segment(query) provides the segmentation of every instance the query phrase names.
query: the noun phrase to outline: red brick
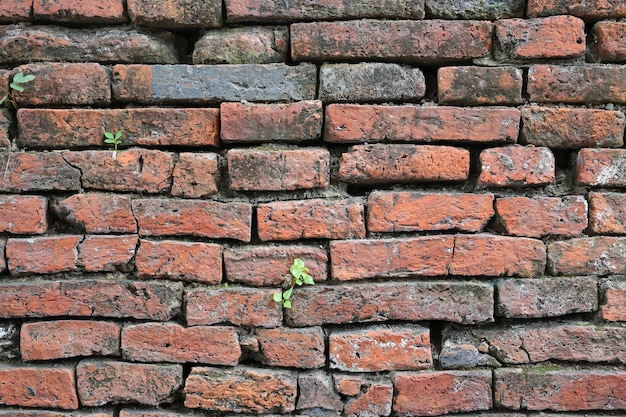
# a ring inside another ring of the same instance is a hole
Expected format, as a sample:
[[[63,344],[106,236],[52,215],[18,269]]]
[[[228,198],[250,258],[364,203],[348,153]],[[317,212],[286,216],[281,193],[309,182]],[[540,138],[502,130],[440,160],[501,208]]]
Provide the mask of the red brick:
[[[6,253],[5,254],[6,245],[6,241],[2,240],[0,240],[0,272],[4,272],[7,268]]]
[[[349,104],[330,104],[326,108],[324,139],[329,142],[349,143],[370,142],[383,142],[389,140],[411,142],[474,142],[483,143],[500,142],[515,143],[518,137],[520,117],[520,110],[505,108],[474,108],[361,105]]]
[[[532,145],[571,149],[587,147],[622,147],[624,143],[624,134],[625,118],[623,113],[619,111],[600,110],[596,109],[533,107],[522,107],[522,125],[521,138],[523,143]]]
[[[393,396],[393,383],[386,381],[377,381],[355,376],[339,375],[335,374],[334,378],[336,390],[346,396],[354,397],[360,394],[357,398],[350,399],[345,403],[344,414],[358,416],[374,415],[379,416],[389,416],[391,412]]]
[[[321,238],[326,239],[340,239],[361,238],[365,237],[364,208],[363,202],[359,199],[337,200],[311,199],[312,200],[284,201],[261,204],[257,207],[257,225],[259,238],[264,241],[273,240],[292,240]]]
[[[522,102],[521,94],[523,85],[522,71],[514,67],[482,67],[460,66],[458,67],[440,67],[437,72],[437,83],[439,103],[457,105],[494,105],[517,104]]]
[[[108,24],[121,23],[127,20],[124,9],[124,4],[123,0],[106,0],[97,4],[86,2],[80,2],[78,3],[65,0],[34,0],[33,5],[34,20],[42,20],[56,22],[67,22],[75,24]]]
[[[259,344],[261,361],[265,364],[270,366],[304,368],[319,368],[324,366],[326,362],[325,353],[325,337],[323,329],[319,327],[298,329],[284,328],[280,327],[273,329],[257,329],[256,336]]]
[[[120,355],[120,336],[121,326],[115,323],[102,321],[90,321],[60,320],[58,321],[24,323],[21,328],[20,335],[20,352],[24,361],[70,358],[80,356],[105,355]]]
[[[142,239],[135,260],[139,277],[147,279],[154,278],[161,278],[210,284],[219,284],[222,279],[222,245],[199,242],[184,242],[168,240],[158,241],[151,241]]]
[[[292,103],[260,104],[231,102],[227,103],[222,103],[220,107],[221,125],[220,135],[223,142],[228,143],[257,142],[272,142],[276,141],[295,142],[318,139],[321,135],[322,123],[322,102],[317,100],[309,100]]]
[[[579,151],[576,163],[576,180],[578,185],[613,187],[626,187],[626,150],[622,149],[596,149],[586,148]]]
[[[493,287],[488,284],[473,282],[417,282],[362,284],[324,286],[318,285],[298,288],[294,294],[292,308],[285,309],[286,321],[289,325],[297,327],[330,324],[340,324],[364,322],[376,322],[392,320],[415,321],[439,320],[467,324],[493,321]]]
[[[134,256],[138,241],[138,235],[112,236],[93,236],[87,236],[80,244],[78,248],[79,253],[77,261],[78,266],[88,272],[100,272],[104,271],[111,272],[118,270],[129,272],[128,271],[132,270],[131,261]]]
[[[495,59],[518,61],[545,59],[573,59],[583,57],[586,51],[585,38],[585,24],[583,20],[572,16],[556,16],[547,18],[529,19],[510,19],[498,20],[495,25]]]
[[[601,275],[612,274],[626,274],[626,264],[624,260],[626,256],[626,238],[598,236],[599,237],[587,237],[571,239],[566,241],[556,241],[548,244],[548,271],[553,275],[572,275],[595,274]]]
[[[398,144],[394,145],[375,144],[373,145],[355,145],[341,155],[338,175],[340,180],[350,183],[367,184],[402,183],[435,181],[462,181],[468,179],[470,164],[470,152],[465,149],[446,146]]]
[[[497,3],[490,3],[480,0],[471,0],[463,2],[459,2],[454,0],[426,0],[425,3],[427,15],[431,18],[454,19],[466,19],[495,20],[513,17],[522,17],[524,14],[526,0],[504,0]]]
[[[47,214],[48,202],[47,198],[42,196],[35,196],[5,195],[0,197],[0,232],[6,232],[14,234],[41,234],[46,232],[48,228]]]
[[[183,383],[183,370],[182,365],[142,364],[114,361],[105,361],[83,360],[77,366],[76,372],[77,378],[78,394],[82,405],[91,407],[109,404],[127,403],[129,402],[155,406],[163,403],[172,402],[176,391],[180,389]]]
[[[585,313],[597,311],[598,307],[597,286],[597,279],[593,277],[573,277],[524,279],[508,279],[500,281],[496,284],[497,297],[496,312],[497,316],[509,318],[532,318],[555,317],[577,313]]]
[[[393,411],[399,415],[411,415],[432,416],[450,413],[468,411],[488,410],[492,407],[491,376],[491,371],[481,370],[477,371],[443,371],[418,373],[400,372],[395,375],[394,385],[396,390],[393,407]]]
[[[121,349],[126,360],[145,362],[165,362],[198,363],[233,366],[238,364],[241,353],[237,335],[233,327],[213,326],[198,326],[186,328],[174,323],[144,323],[124,327],[121,338]]]
[[[421,192],[393,192],[375,191],[369,194],[367,205],[368,209],[367,229],[371,232],[400,232],[450,230],[457,230],[475,232],[481,231],[494,214],[493,202],[495,197],[491,194],[479,194],[442,193],[432,194]]]
[[[498,369],[494,371],[494,398],[496,406],[516,410],[523,408],[529,410],[575,411],[586,410],[621,410],[626,409],[626,372],[618,371],[558,369],[546,371],[542,369]]]
[[[0,108],[0,149],[5,149],[11,146],[11,142],[9,133],[10,127],[14,118],[7,110]],[[3,97],[8,88],[4,82],[1,69],[0,71],[0,97]]]
[[[174,154],[155,150],[135,148],[118,152],[114,160],[113,151],[70,151],[63,154],[64,159],[71,165],[80,169],[82,175],[81,180],[84,188],[117,191],[129,191],[151,193],[160,193],[170,188],[174,166]]]
[[[195,154],[197,153],[180,153],[173,171],[173,180],[171,192],[172,196],[187,198],[199,198],[211,196],[218,192],[219,174],[218,158],[217,154],[209,153]]]
[[[127,102],[130,101],[151,101],[152,97],[152,66],[146,65],[115,65],[112,70],[111,77],[113,97],[118,100]]]
[[[479,21],[417,20],[354,20],[341,22],[328,22],[296,23],[291,25],[291,54],[294,61],[334,61],[379,59],[428,64],[438,64],[463,61],[488,56],[492,45],[492,29],[491,22]]]
[[[89,233],[133,233],[137,232],[137,224],[131,209],[131,201],[130,197],[121,195],[88,193],[86,194],[75,194],[67,198],[60,201],[53,206],[55,213],[65,221],[71,224],[79,227]]]
[[[484,150],[480,153],[481,172],[479,176],[477,184],[482,187],[504,187],[527,186],[537,186],[551,184],[555,179],[555,159],[550,149],[546,147],[516,147],[491,148]]]
[[[626,22],[601,21],[596,23],[593,27],[591,32],[595,42],[592,46],[596,57],[602,62],[613,62],[622,63],[626,61],[626,47],[623,42],[626,37]],[[626,15],[626,7],[625,12]]]
[[[299,149],[271,150],[239,149],[231,149],[227,155],[228,161],[229,185],[232,190],[249,191],[278,191],[327,187],[330,181],[330,154],[328,150],[321,148],[301,148]]]
[[[73,410],[79,407],[75,384],[74,369],[66,367],[56,367],[52,368],[15,366],[3,365],[0,369],[0,404],[30,407],[43,407]]]
[[[338,412],[342,410],[344,406],[340,396],[334,391],[333,382],[330,375],[320,370],[304,373],[302,372],[298,374],[298,387],[299,393],[296,406],[296,410],[316,409],[331,410]]]
[[[0,284],[0,317],[9,318],[44,317],[110,317],[161,320],[167,320],[180,314],[182,301],[182,284],[175,283],[136,282],[104,280],[90,280],[86,281],[41,281],[17,282]]]
[[[252,208],[250,204],[244,203],[223,203],[211,201],[177,200],[167,199],[141,199],[132,201],[132,208],[137,220],[140,234],[144,236],[190,235],[212,238],[229,238],[249,242],[251,235],[251,222]]]
[[[464,276],[510,276],[531,277],[543,274],[546,262],[546,249],[544,243],[539,239],[521,238],[482,234],[484,235],[457,235],[455,239],[454,254],[449,268],[450,274]]]
[[[267,327],[275,327],[280,325],[282,321],[282,305],[273,301],[272,296],[277,290],[267,289],[237,287],[201,288],[186,289],[185,295],[187,324],[191,326],[198,325],[227,323],[238,326]],[[297,289],[295,295],[299,293]]]
[[[289,270],[295,258],[302,259],[314,281],[319,282],[325,281],[328,277],[327,267],[328,259],[326,251],[321,247],[297,246],[257,246],[253,247],[248,246],[240,248],[233,247],[224,251],[224,264],[227,281],[254,286],[279,286],[285,281],[286,277],[290,277]]]
[[[80,179],[80,171],[68,164],[60,153],[35,153],[13,152],[0,154],[0,166],[5,167],[5,173],[0,180],[0,191],[7,192],[42,191],[76,191],[81,188]]]
[[[497,199],[495,205],[498,223],[508,235],[532,237],[539,238],[552,235],[563,236],[580,236],[587,227],[587,202],[583,196],[566,196],[564,197],[538,197],[534,198],[522,197],[506,197]]]
[[[31,17],[31,8],[34,0],[13,0],[3,2],[0,6],[0,23],[10,23],[27,20]]]
[[[5,417],[114,417],[113,411],[109,410],[105,412],[101,410],[89,412],[74,412],[52,411],[29,409],[16,409],[8,409],[0,410],[0,416]]]
[[[207,31],[195,44],[192,56],[193,64],[250,64],[255,63],[262,64],[284,62],[288,61],[288,48],[289,42],[288,27],[268,26],[254,26],[248,27],[227,28],[220,30]]]
[[[626,281],[622,278],[617,277],[603,281],[600,287],[603,301],[601,308],[601,315],[603,320],[610,321],[621,321],[626,322]]]
[[[143,146],[177,146],[194,147],[217,146],[219,139],[218,134],[219,113],[218,109],[184,108],[177,109],[165,108],[135,108],[133,109],[19,109],[17,118],[19,133],[17,140],[18,145],[25,148],[50,149],[62,149],[82,147],[109,147],[103,142],[105,131],[122,131],[121,139],[124,146],[138,145]]]
[[[528,75],[528,84],[527,91],[531,102],[550,103],[554,102],[588,104],[593,103],[626,103],[626,69],[622,66],[587,65],[562,66],[552,65],[535,65],[530,67]]]
[[[591,20],[603,19],[609,17],[613,18],[626,17],[626,5],[620,0],[588,0],[583,2],[579,1],[565,0],[529,0],[527,6],[527,14],[531,17],[568,14]]]
[[[15,100],[19,106],[43,106],[102,105],[109,104],[111,100],[111,89],[108,72],[105,67],[95,63],[36,63],[19,66],[15,71],[35,76],[34,80],[25,86],[25,92],[14,92]]]
[[[6,255],[8,262],[8,267],[11,275],[18,276],[22,276],[32,274],[50,274],[67,271],[73,271],[76,267],[79,253],[77,247],[83,236],[70,235],[72,236],[61,236],[30,238],[22,238],[8,239],[6,247]]]
[[[222,2],[214,0],[198,2],[193,0],[127,0],[128,14],[134,24],[139,25],[172,29],[211,28],[222,26]]]
[[[184,417],[189,415],[185,413],[179,413],[166,410],[150,409],[122,408],[119,412],[119,417]]]
[[[385,371],[416,370],[430,368],[433,364],[431,352],[429,328],[419,326],[386,326],[377,325],[358,330],[344,330],[331,332],[329,338],[329,359],[331,368],[349,372],[376,372]]]
[[[294,410],[297,393],[296,373],[288,371],[280,371],[268,369],[259,369],[247,367],[239,367],[234,369],[206,367],[194,367],[186,381],[184,392],[185,396],[184,407],[189,408],[199,408],[211,411],[222,411],[234,413],[252,413],[256,414],[275,413],[288,413]]]
[[[592,234],[626,234],[626,196],[622,194],[609,192],[605,193],[592,192],[588,194],[589,202],[589,229]]]

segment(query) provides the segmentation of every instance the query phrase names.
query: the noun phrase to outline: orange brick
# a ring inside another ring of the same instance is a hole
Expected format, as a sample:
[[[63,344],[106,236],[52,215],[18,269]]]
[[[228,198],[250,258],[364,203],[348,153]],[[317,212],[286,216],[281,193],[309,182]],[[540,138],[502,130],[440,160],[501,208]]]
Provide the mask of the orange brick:
[[[264,364],[271,366],[286,367],[292,367],[304,369],[313,368],[319,368],[324,366],[326,362],[325,351],[325,336],[323,330],[319,327],[296,329],[279,327],[274,329],[258,329],[256,332],[256,337],[259,343],[261,360]]]
[[[79,227],[89,233],[133,233],[137,232],[137,224],[131,209],[131,201],[130,197],[121,195],[107,194],[85,193],[87,194],[75,194],[65,199],[58,202],[54,205],[54,210],[56,214],[69,223]]]
[[[43,20],[55,22],[66,22],[84,24],[108,24],[121,23],[127,20],[125,13],[123,0],[105,0],[97,5],[89,2],[74,2],[66,0],[34,0],[33,5],[33,12],[35,20]]]
[[[623,168],[626,163],[626,150],[622,149],[596,149],[586,148],[580,150],[576,162],[576,181],[578,185],[589,186],[612,187],[626,187],[626,170]]]
[[[604,301],[601,307],[601,314],[603,319],[607,321],[619,321],[626,322],[626,280],[619,277],[604,280],[601,284],[600,289]]]
[[[594,234],[626,234],[626,195],[615,193],[602,193],[592,192],[588,194],[589,202],[589,224],[590,232]]]
[[[9,134],[9,130],[14,118],[7,110],[0,108],[0,149],[5,149],[10,147],[11,143]],[[5,93],[8,89],[8,84],[3,82],[2,71],[0,69],[0,97],[3,97]],[[7,85],[5,88],[5,83]]]
[[[592,34],[595,38],[596,44],[592,45],[596,56],[601,62],[611,62],[622,63],[626,61],[626,46],[623,41],[626,37],[626,22],[620,22],[602,21],[595,24],[592,29]]]
[[[78,257],[78,245],[83,236],[54,236],[50,237],[8,239],[6,247],[6,255],[8,262],[8,267],[11,275],[18,276],[33,274],[49,274],[72,270],[76,269]]]
[[[517,104],[522,102],[521,96],[523,84],[522,74],[521,70],[513,67],[482,67],[462,66],[460,67],[440,67],[437,72],[437,83],[439,103],[457,105],[494,105]]]
[[[595,274],[599,275],[616,274],[626,274],[626,265],[623,261],[626,256],[626,238],[622,237],[596,236],[571,239],[566,241],[556,241],[548,244],[548,271],[553,275],[576,275]]]
[[[135,251],[138,241],[138,235],[114,236],[98,236],[94,235],[85,237],[78,247],[79,253],[77,261],[77,266],[88,272],[101,272],[105,271],[112,272],[118,270],[129,272],[128,271],[132,270],[131,261],[135,255]]]
[[[75,386],[76,382],[73,368],[65,367],[46,367],[3,366],[0,370],[0,404],[27,407],[59,408],[69,410],[74,410],[78,408],[79,404]]]
[[[340,375],[333,375],[336,390],[343,395],[357,398],[352,398],[345,402],[344,413],[348,415],[367,415],[388,416],[391,414],[393,395],[393,384],[389,381],[379,381],[356,376]]]
[[[200,198],[215,195],[218,191],[220,173],[218,164],[219,162],[217,154],[207,153],[197,154],[199,153],[179,153],[179,159],[174,167],[173,174],[171,194],[176,197],[191,198]]]
[[[31,8],[33,4],[33,0],[14,0],[10,1],[4,1],[0,6],[0,23],[11,23],[20,21],[24,21],[29,19],[31,15]]]
[[[47,212],[48,204],[47,198],[42,196],[33,196],[5,195],[0,197],[0,231],[15,234],[41,234],[46,232],[48,228]]]
[[[127,0],[128,14],[134,24],[154,27],[174,29],[211,28],[222,26],[222,2],[213,0],[199,2],[192,0]]]
[[[579,1],[563,0],[528,0],[527,9],[527,13],[529,17],[557,15],[572,15],[591,20],[626,17],[626,5],[620,0],[588,0],[583,2]]]
[[[477,183],[480,187],[504,187],[527,186],[537,186],[551,184],[555,179],[555,158],[550,149],[546,147],[503,147],[499,148],[490,148],[480,152],[481,171]]]
[[[0,153],[0,166],[4,166],[6,174],[0,180],[0,190],[6,192],[45,191],[78,191],[81,187],[79,170],[69,165],[64,159],[61,153],[15,153]]]

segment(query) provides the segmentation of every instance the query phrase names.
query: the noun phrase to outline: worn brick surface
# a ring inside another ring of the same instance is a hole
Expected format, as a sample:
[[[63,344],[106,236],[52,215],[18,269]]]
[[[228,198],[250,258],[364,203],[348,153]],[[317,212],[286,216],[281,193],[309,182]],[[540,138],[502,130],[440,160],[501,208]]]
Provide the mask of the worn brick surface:
[[[108,236],[102,236],[93,235],[85,237],[78,247],[79,254],[77,260],[77,266],[88,272],[97,272],[106,271],[110,272],[120,270],[128,272],[133,269],[130,264],[135,252],[138,241],[138,235]]]
[[[326,107],[326,115],[324,139],[329,142],[352,143],[385,141],[389,139],[406,142],[477,142],[481,143],[498,142],[515,143],[518,135],[520,116],[519,110],[504,108],[489,108],[433,107],[332,104]]]
[[[579,185],[614,187],[626,187],[626,150],[620,149],[596,149],[586,148],[579,151],[576,162],[576,180]]]
[[[128,14],[134,24],[171,29],[207,28],[218,27],[222,25],[222,2],[213,0],[199,2],[191,0],[162,0],[158,1],[148,0],[127,0]]]
[[[4,23],[28,20],[31,15],[31,7],[33,3],[33,0],[17,0],[13,1],[5,2],[0,6],[0,23]]]
[[[126,18],[123,0],[106,0],[97,5],[87,2],[76,3],[65,0],[35,0],[32,2],[33,8],[33,15],[36,20],[45,20],[55,22],[65,22],[85,24],[91,24],[95,23],[106,24],[112,24],[126,22]]]
[[[257,330],[256,335],[258,341],[261,354],[261,361],[265,364],[270,366],[304,368],[319,368],[324,366],[326,362],[325,353],[325,338],[324,331],[319,327],[296,329],[286,328],[264,329]]]
[[[491,20],[514,17],[520,17],[524,16],[525,0],[506,0],[493,3],[487,0],[468,0],[460,2],[455,0],[425,0],[425,6],[429,15],[436,18],[451,19],[468,19]]]
[[[320,371],[313,371],[311,372],[298,374],[298,384],[299,394],[296,406],[296,410],[317,409],[340,411],[344,407],[340,397],[333,389],[333,382],[330,376]]]
[[[19,335],[19,326],[13,323],[2,322],[0,325],[0,360],[4,361],[16,359],[20,357]]]
[[[548,270],[552,275],[613,274],[626,274],[626,264],[622,261],[626,255],[626,238],[598,236],[577,238],[565,241],[556,241],[548,244]]]
[[[120,355],[120,336],[121,326],[115,323],[103,321],[58,320],[57,321],[24,323],[20,332],[20,350],[22,359],[26,361],[58,359],[82,356],[104,355]]]
[[[594,0],[582,2],[578,1],[562,0],[529,0],[527,6],[527,12],[530,17],[569,14],[590,19],[597,19],[609,17],[615,18],[626,17],[626,6],[621,0]]]
[[[479,157],[481,171],[476,184],[482,187],[505,187],[528,186],[537,186],[551,184],[555,179],[555,157],[549,148],[545,147],[514,147],[489,148],[481,152]]]
[[[608,321],[626,321],[626,278],[622,276],[611,279],[604,280],[601,284],[600,288],[603,299],[603,302],[600,309],[602,318]]]
[[[453,66],[439,68],[437,72],[438,100],[440,104],[457,105],[501,105],[521,103],[523,82],[521,70],[514,67],[489,67]]]
[[[199,198],[211,196],[217,193],[220,176],[218,154],[206,153],[201,154],[184,152],[179,154],[179,158],[174,168],[173,173],[171,193],[173,196],[187,198]]]
[[[47,212],[48,204],[47,198],[42,196],[32,196],[4,195],[0,197],[0,231],[15,234],[41,234],[46,232],[48,228]]]
[[[49,274],[74,270],[76,266],[78,258],[78,244],[82,240],[82,236],[72,235],[67,236],[40,237],[34,238],[12,238],[7,241],[6,250],[6,255],[8,268],[12,276],[21,276],[33,274]]]
[[[75,194],[54,204],[53,206],[55,213],[69,223],[77,226],[89,233],[132,233],[137,232],[137,224],[131,210],[131,201],[130,197],[121,195],[105,194],[88,193],[84,194]]]
[[[31,409],[9,408],[7,409],[3,409],[0,413],[3,417],[113,417],[113,412],[108,410],[106,411],[100,410],[91,412],[67,411],[55,411]]]
[[[288,57],[289,37],[287,27],[256,26],[252,27],[231,28],[215,31],[210,31],[204,34],[195,45],[192,57],[194,64],[248,64],[252,63],[265,64],[280,62],[286,62]]]
[[[589,204],[589,229],[592,234],[626,234],[626,196],[618,193],[607,192],[609,193],[592,192],[588,194]]]
[[[0,149],[4,149],[10,146],[11,142],[9,132],[10,126],[13,118],[6,109],[0,109]],[[2,71],[0,71],[0,90],[3,97],[5,93],[9,87],[4,85],[7,84],[3,82]]]
[[[0,190],[6,192],[52,191],[78,191],[80,187],[80,171],[68,164],[60,153],[6,153],[0,154],[0,166],[5,167],[5,173],[0,180]]]
[[[31,367],[3,365],[0,369],[0,404],[29,407],[43,407],[73,410],[78,408],[79,404],[75,386],[76,381],[73,368],[65,367]]]
[[[455,62],[488,56],[491,48],[492,28],[490,22],[479,21],[417,20],[356,20],[358,21],[298,23],[291,25],[291,55],[294,61],[336,61],[374,59],[392,59],[404,62],[435,64]]]
[[[391,410],[393,395],[393,383],[386,381],[376,381],[363,378],[358,376],[335,374],[334,376],[335,386],[338,392],[349,397],[359,397],[349,399],[345,404],[344,409],[344,414],[355,415],[368,415],[387,416],[391,414]]]
[[[608,62],[623,63],[626,59],[626,47],[622,41],[626,36],[626,22],[620,22],[605,21],[596,23],[593,27],[591,32],[597,42],[594,46],[594,53],[598,60],[602,62]]]

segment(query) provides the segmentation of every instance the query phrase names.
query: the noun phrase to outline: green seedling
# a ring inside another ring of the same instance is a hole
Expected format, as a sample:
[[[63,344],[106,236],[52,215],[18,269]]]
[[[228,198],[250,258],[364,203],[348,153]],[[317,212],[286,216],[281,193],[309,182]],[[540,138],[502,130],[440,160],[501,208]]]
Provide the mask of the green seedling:
[[[10,89],[0,99],[0,105],[2,105],[7,101],[11,103],[17,109],[17,104],[13,96],[12,91],[13,90],[24,93],[25,89],[23,85],[34,80],[35,76],[30,74],[25,76],[22,72],[18,72],[20,73],[15,74],[11,83],[10,84]]]
[[[120,145],[122,141],[121,140],[122,132],[118,130],[114,133],[110,132],[104,132],[104,138],[105,136],[104,142],[113,145],[114,149],[113,155],[113,159],[116,160],[117,153],[118,149],[118,145]]]
[[[295,286],[301,286],[305,284],[310,285],[314,285],[314,280],[309,274],[310,270],[305,265],[303,260],[299,258],[295,258],[291,267],[290,268],[291,277],[286,282],[286,287],[290,287],[282,293],[274,293],[273,296],[274,301],[282,304],[284,308],[291,308],[291,297]]]

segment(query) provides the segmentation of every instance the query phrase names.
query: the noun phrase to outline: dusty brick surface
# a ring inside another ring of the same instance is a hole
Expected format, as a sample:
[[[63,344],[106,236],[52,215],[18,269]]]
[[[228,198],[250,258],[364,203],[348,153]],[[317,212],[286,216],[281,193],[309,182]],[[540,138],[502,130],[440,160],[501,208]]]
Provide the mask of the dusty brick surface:
[[[625,277],[621,276],[613,279],[604,280],[601,284],[600,288],[603,300],[600,310],[603,319],[609,321],[626,321],[626,281]]]
[[[33,3],[33,0],[17,0],[9,2],[4,2],[0,7],[0,22],[5,23],[28,20],[31,15],[31,7]]]
[[[5,195],[0,197],[0,231],[15,234],[41,234],[46,232],[48,228],[47,212],[48,204],[48,198],[41,196],[31,196]]]
[[[213,0],[199,2],[191,0],[127,0],[128,14],[134,24],[155,27],[171,29],[210,28],[222,26],[222,2]]]
[[[0,149],[4,149],[10,146],[11,143],[10,138],[9,131],[13,118],[7,110],[0,109]],[[0,82],[1,94],[4,95],[8,88],[3,81],[2,76],[2,71],[0,71]]]
[[[261,361],[265,364],[270,366],[287,367],[292,367],[304,369],[313,368],[319,368],[324,366],[326,362],[325,351],[325,338],[324,331],[319,327],[296,329],[286,328],[264,329],[257,330],[256,335],[261,353]]]
[[[173,196],[187,198],[199,198],[211,196],[218,192],[218,184],[220,179],[219,162],[218,155],[211,153],[200,154],[184,152],[179,154],[179,158],[174,168],[173,173],[171,193]]]
[[[194,64],[248,64],[252,63],[263,64],[286,62],[288,57],[289,37],[287,27],[278,27],[257,26],[253,27],[232,28],[206,32],[196,43],[192,56]]]
[[[487,0],[468,0],[460,2],[453,0],[425,0],[425,6],[429,15],[435,18],[452,19],[467,19],[494,20],[515,17],[522,17],[524,14],[525,4],[525,0],[506,0],[495,3],[491,3]]]
[[[450,105],[501,105],[521,103],[523,82],[521,70],[514,67],[487,67],[453,66],[453,67],[440,67],[437,72],[437,82],[439,103]]]
[[[3,365],[0,369],[0,404],[12,406],[55,408],[73,410],[78,408],[79,404],[75,386],[76,381],[73,368],[65,367],[32,367]],[[37,395],[31,394],[33,391]]]
[[[0,180],[0,190],[6,192],[54,191],[78,191],[80,187],[80,171],[66,163],[61,153],[4,153],[0,155],[0,166],[4,166],[6,174]]]
[[[105,194],[88,193],[84,194],[75,194],[67,198],[53,204],[54,211],[66,221],[83,229],[88,233],[132,233],[137,232],[137,225],[131,209],[131,201],[130,197],[121,195]]]
[[[626,234],[626,196],[618,193],[610,193],[593,192],[588,194],[589,204],[589,228],[591,233],[596,234]]]
[[[527,12],[530,17],[568,14],[578,16],[582,18],[593,19],[626,17],[626,5],[619,0],[593,0],[584,2],[565,0],[529,0],[527,6]]]
[[[99,272],[103,271],[112,272],[118,270],[129,272],[132,268],[129,264],[134,256],[138,241],[138,235],[112,236],[92,236],[85,237],[78,247],[79,254],[77,260],[77,267],[81,268],[88,272]]]
[[[393,383],[384,381],[378,382],[357,376],[334,374],[335,387],[338,392],[349,397],[357,397],[347,400],[344,406],[344,413],[356,415],[372,415],[386,416],[390,415],[391,411],[393,395]]]
[[[576,162],[576,182],[580,185],[608,187],[626,187],[626,150],[620,149],[596,149],[586,148],[579,151]]]
[[[610,274],[626,274],[626,264],[622,261],[626,255],[626,238],[622,237],[596,236],[598,237],[584,237],[572,239],[565,241],[556,241],[548,244],[548,271],[553,275],[572,275],[595,274],[603,275]]]
[[[626,47],[622,41],[626,36],[626,22],[621,22],[603,21],[595,24],[592,29],[592,34],[597,41],[594,50],[595,55],[600,62],[608,62],[623,63],[626,59]]]
[[[311,372],[298,374],[298,386],[299,394],[296,406],[296,410],[317,409],[340,411],[343,407],[342,401],[337,393],[333,389],[333,383],[330,376],[320,371],[313,371]]]
[[[502,147],[500,148],[489,148],[480,153],[481,172],[476,183],[481,187],[506,187],[547,185],[553,183],[555,179],[555,157],[548,147]]]
[[[69,236],[39,237],[37,238],[12,238],[7,241],[6,250],[7,265],[11,275],[20,276],[35,274],[51,274],[66,271],[70,271],[76,268],[78,257],[78,245],[83,236],[71,235]]]
[[[55,22],[65,22],[85,24],[92,24],[94,23],[107,24],[124,23],[127,19],[125,13],[124,4],[123,0],[107,0],[103,1],[97,6],[92,3],[84,2],[76,3],[65,0],[35,0],[32,2],[33,10],[33,15],[36,20],[43,20]]]

